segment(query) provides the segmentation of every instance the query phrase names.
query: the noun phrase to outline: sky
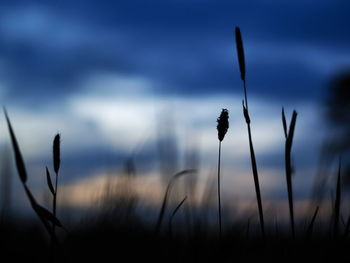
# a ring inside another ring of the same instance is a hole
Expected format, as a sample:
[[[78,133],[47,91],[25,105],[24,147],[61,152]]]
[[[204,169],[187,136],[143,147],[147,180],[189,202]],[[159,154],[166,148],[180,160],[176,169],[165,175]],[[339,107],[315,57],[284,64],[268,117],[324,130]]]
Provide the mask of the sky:
[[[159,142],[164,139],[174,143],[174,154],[178,170],[188,168],[186,155],[190,152],[196,152],[200,160],[201,173],[209,176],[216,167],[218,145],[215,121],[223,107],[230,111],[230,127],[223,144],[223,174],[227,196],[233,192],[242,199],[247,191],[254,198],[253,182],[251,174],[247,134],[241,107],[243,93],[234,41],[234,27],[239,26],[242,32],[246,58],[248,94],[254,141],[261,178],[262,190],[268,200],[286,198],[284,180],[284,138],[281,120],[281,107],[285,106],[288,121],[294,108],[298,113],[293,155],[296,172],[295,181],[296,199],[306,200],[316,168],[319,150],[327,130],[323,110],[329,81],[340,71],[348,68],[350,59],[349,13],[350,3],[344,0],[246,1],[179,0],[175,1],[97,1],[61,1],[0,1],[0,102],[8,111],[30,173],[30,183],[38,192],[45,187],[44,166],[52,167],[51,150],[53,137],[58,131],[62,137],[62,185],[68,188],[90,179],[94,182],[101,176],[112,171],[120,172],[126,159],[132,156],[141,177],[159,175]],[[1,116],[0,139],[3,150],[11,150],[5,121]],[[20,181],[14,178],[15,185]]]

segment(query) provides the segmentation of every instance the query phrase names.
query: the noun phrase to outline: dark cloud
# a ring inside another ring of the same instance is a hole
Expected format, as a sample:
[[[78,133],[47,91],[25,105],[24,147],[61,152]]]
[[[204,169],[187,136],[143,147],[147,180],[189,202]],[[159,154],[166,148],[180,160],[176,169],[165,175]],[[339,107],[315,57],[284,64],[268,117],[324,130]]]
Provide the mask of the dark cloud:
[[[82,91],[80,81],[94,72],[105,71],[144,77],[154,82],[154,93],[159,94],[189,96],[201,96],[241,92],[241,88],[234,47],[233,28],[236,24],[241,26],[244,39],[250,51],[254,51],[254,43],[265,43],[266,48],[263,52],[271,55],[269,60],[249,57],[247,62],[254,60],[253,64],[248,64],[248,82],[254,95],[269,99],[290,100],[314,99],[322,96],[324,77],[320,72],[306,67],[302,62],[279,60],[274,56],[274,46],[279,45],[308,45],[317,49],[332,50],[346,47],[350,41],[347,29],[350,25],[346,10],[350,4],[331,1],[325,1],[316,4],[312,1],[297,1],[288,4],[271,1],[263,3],[259,1],[238,4],[232,1],[154,1],[150,2],[140,1],[115,2],[85,1],[48,1],[42,2],[12,1],[3,3],[0,14],[6,21],[0,29],[0,38],[1,80],[8,88],[3,99],[34,105],[41,105]],[[27,28],[21,24],[21,20],[26,12],[43,18],[42,24]],[[294,54],[302,60],[307,60],[308,53]],[[252,57],[257,52],[250,52]],[[12,28],[11,23],[18,24]]]

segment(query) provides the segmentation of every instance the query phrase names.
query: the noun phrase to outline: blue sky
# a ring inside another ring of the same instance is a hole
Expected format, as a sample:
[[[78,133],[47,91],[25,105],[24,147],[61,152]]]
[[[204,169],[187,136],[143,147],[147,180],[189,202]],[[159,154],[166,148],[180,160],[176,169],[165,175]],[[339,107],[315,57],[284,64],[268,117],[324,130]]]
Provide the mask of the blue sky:
[[[0,5],[0,101],[8,110],[31,171],[37,175],[51,160],[51,142],[56,132],[62,133],[62,181],[67,183],[119,167],[123,160],[136,151],[136,163],[147,171],[156,170],[156,144],[157,126],[164,112],[173,115],[175,127],[172,131],[177,137],[179,155],[184,156],[191,142],[198,146],[205,170],[216,166],[216,118],[224,107],[230,110],[230,128],[226,144],[226,165],[230,171],[234,166],[238,173],[250,173],[247,139],[241,108],[242,89],[237,61],[234,39],[234,26],[240,26],[245,46],[248,90],[258,162],[267,175],[283,172],[283,132],[280,117],[281,106],[285,106],[289,116],[295,107],[299,112],[294,152],[297,172],[307,174],[315,170],[318,148],[326,131],[322,111],[328,82],[334,74],[349,66],[350,56],[348,29],[350,25],[348,14],[350,3],[341,0],[265,1],[87,1],[2,1]],[[2,143],[8,142],[6,127],[2,118]],[[40,183],[44,177],[37,176],[30,180]],[[305,196],[305,191],[300,189],[300,196]]]

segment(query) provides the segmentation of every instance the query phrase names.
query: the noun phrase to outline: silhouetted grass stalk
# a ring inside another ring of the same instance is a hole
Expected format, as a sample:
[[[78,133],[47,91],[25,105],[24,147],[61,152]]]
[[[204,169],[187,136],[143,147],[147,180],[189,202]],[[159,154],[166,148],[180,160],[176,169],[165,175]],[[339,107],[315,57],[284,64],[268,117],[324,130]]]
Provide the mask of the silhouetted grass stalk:
[[[218,206],[219,224],[219,229],[220,237],[222,233],[221,216],[221,202],[220,185],[221,185],[220,180],[220,174],[221,156],[221,140],[219,143],[218,164],[218,179],[217,177],[218,183]]]
[[[53,215],[56,216],[57,202],[58,184],[58,176],[60,165],[60,136],[61,135],[57,134],[54,139],[53,144],[53,160],[55,175],[55,185],[53,199]],[[53,225],[53,231],[55,234],[55,225]]]
[[[296,123],[297,113],[295,110],[293,112],[289,129],[287,129],[287,124],[284,111],[284,108],[282,108],[282,120],[284,131],[286,141],[285,142],[285,165],[286,179],[288,195],[289,208],[291,224],[291,228],[293,237],[295,236],[294,210],[293,203],[292,178],[293,168],[292,169],[291,158],[291,152],[294,134],[295,127]]]
[[[221,142],[223,141],[225,134],[226,134],[229,127],[228,116],[228,110],[226,109],[222,109],[222,111],[218,119],[217,120],[217,126],[219,143],[218,162],[218,206],[219,226],[219,230],[220,236],[221,238],[222,230],[221,211],[221,203],[220,184],[220,175],[221,155]]]
[[[50,191],[53,197],[52,210],[53,216],[56,217],[57,198],[58,186],[58,174],[60,166],[60,135],[58,134],[54,137],[53,146],[53,163],[55,174],[55,186],[53,186],[50,173],[48,168],[46,166],[46,169],[47,183]],[[56,255],[55,247],[55,243],[53,239],[51,242],[51,260],[55,262],[55,253]],[[52,224],[52,231],[55,236],[56,234],[56,228],[55,224]]]
[[[247,94],[246,84],[245,71],[245,63],[243,43],[240,30],[237,26],[235,30],[236,45],[239,64],[241,76],[243,82],[244,96],[244,101],[242,101],[243,107],[243,114],[245,118],[247,125],[249,141],[250,154],[251,158],[251,162],[256,193],[259,215],[262,236],[265,237],[265,229],[263,212],[259,181],[256,161],[254,149],[252,139],[249,114]]]

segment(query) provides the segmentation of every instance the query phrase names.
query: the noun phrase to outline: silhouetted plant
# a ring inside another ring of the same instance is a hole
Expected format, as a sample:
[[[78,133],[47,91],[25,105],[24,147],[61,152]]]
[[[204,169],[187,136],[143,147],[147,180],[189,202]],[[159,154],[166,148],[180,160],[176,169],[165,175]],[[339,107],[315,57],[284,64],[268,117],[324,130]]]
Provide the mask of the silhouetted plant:
[[[297,113],[295,110],[293,112],[289,129],[287,127],[287,122],[285,117],[284,108],[282,108],[282,120],[285,137],[286,141],[285,142],[285,167],[286,177],[288,196],[289,206],[291,225],[291,227],[293,238],[295,235],[294,212],[293,201],[292,180],[292,176],[293,170],[291,162],[291,152],[293,141],[295,127],[296,123]]]
[[[222,231],[221,212],[221,203],[220,184],[220,175],[221,155],[221,142],[222,142],[229,127],[228,117],[229,119],[228,110],[226,109],[222,109],[222,111],[220,115],[217,120],[217,125],[219,144],[218,163],[218,205],[219,225],[219,232],[221,237]]]
[[[50,225],[50,223],[58,227],[62,227],[62,225],[55,215],[54,215],[45,208],[39,205],[35,199],[27,185],[27,179],[28,179],[26,170],[22,155],[14,132],[9,118],[5,108],[4,112],[8,127],[12,144],[17,169],[20,179],[33,210],[34,210],[42,222],[44,226],[51,238],[52,238],[53,242],[57,242],[57,238]]]
[[[50,191],[53,197],[52,206],[52,212],[55,217],[56,217],[57,198],[58,186],[58,174],[60,166],[60,135],[56,134],[53,141],[53,164],[55,175],[55,185],[53,185],[48,167],[46,167],[46,171],[47,183]],[[55,256],[55,241],[54,243],[52,239],[51,249],[51,253],[52,259],[54,262]],[[56,228],[55,224],[52,224],[52,231],[55,236],[56,234]]]
[[[57,204],[58,184],[58,175],[60,167],[60,136],[59,134],[55,134],[57,135],[54,137],[53,146],[53,163],[55,174],[55,184],[53,198],[53,215],[56,216]],[[53,225],[53,230],[55,233],[55,225]]]
[[[239,65],[240,69],[241,78],[243,82],[244,95],[244,99],[242,102],[243,110],[243,114],[247,125],[249,141],[250,152],[252,169],[253,171],[253,175],[258,206],[261,229],[263,237],[265,237],[265,231],[264,220],[260,188],[258,173],[254,149],[252,139],[249,114],[247,94],[246,85],[246,74],[245,63],[244,50],[242,38],[241,33],[239,27],[236,27],[235,30],[236,45]]]

